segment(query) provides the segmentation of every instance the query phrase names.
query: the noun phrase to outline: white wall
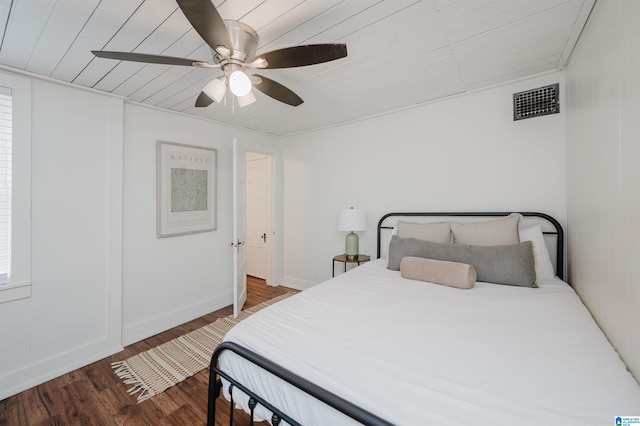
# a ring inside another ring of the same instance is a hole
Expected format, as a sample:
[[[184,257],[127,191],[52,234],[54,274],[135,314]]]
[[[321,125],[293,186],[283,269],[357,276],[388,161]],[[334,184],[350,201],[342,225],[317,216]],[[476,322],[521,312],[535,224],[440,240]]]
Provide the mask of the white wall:
[[[232,239],[232,141],[235,136],[240,142],[254,146],[275,146],[276,138],[265,135],[221,125],[208,121],[133,104],[125,104],[124,188],[123,341],[125,345],[129,344],[228,305],[232,303],[232,249],[228,246]],[[217,231],[158,239],[156,233],[156,140],[216,148],[218,155],[217,188]]]
[[[232,299],[231,260],[231,149],[233,137],[257,150],[277,153],[276,138],[183,115],[127,103],[119,98],[49,81],[30,79],[32,83],[32,146],[31,297],[0,304],[0,400],[40,383],[120,351],[123,346],[230,304]],[[218,148],[218,231],[194,235],[156,239],[156,143],[157,139]]]
[[[32,146],[31,297],[0,304],[0,399],[121,350],[121,260],[122,134],[123,100],[38,80],[32,80]]]
[[[640,154],[640,30],[636,20],[640,14],[640,1],[609,0],[597,2],[566,70],[568,114],[568,182],[569,266],[570,280],[596,320],[636,378],[640,380],[640,337],[637,311],[640,304],[640,287],[635,269],[640,249],[640,226],[637,219],[640,215],[640,169],[637,164]]]
[[[566,157],[564,113],[514,122],[512,118],[512,93],[558,82],[564,87],[562,74],[554,73],[463,96],[448,99],[380,117],[281,139],[283,161],[285,238],[283,284],[300,288],[308,287],[331,277],[331,258],[344,251],[344,233],[336,231],[339,210],[352,206],[363,208],[367,214],[368,230],[360,233],[360,253],[375,255],[377,222],[382,215],[391,211],[496,211],[531,210],[549,213],[565,224]]]

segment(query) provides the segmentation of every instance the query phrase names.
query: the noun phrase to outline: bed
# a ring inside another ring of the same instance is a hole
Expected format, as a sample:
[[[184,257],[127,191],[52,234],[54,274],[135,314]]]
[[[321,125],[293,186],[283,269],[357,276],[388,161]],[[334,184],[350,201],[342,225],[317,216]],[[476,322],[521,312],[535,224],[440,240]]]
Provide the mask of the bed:
[[[258,420],[308,425],[390,424],[487,425],[592,425],[613,424],[616,416],[640,415],[640,388],[572,288],[555,275],[564,276],[564,237],[559,223],[549,215],[523,212],[518,224],[519,233],[538,227],[535,254],[547,257],[535,259],[536,287],[504,285],[478,280],[470,290],[403,278],[404,271],[389,270],[398,245],[412,239],[395,237],[399,222],[406,220],[421,222],[455,221],[460,226],[472,225],[481,219],[491,221],[508,213],[394,213],[383,216],[378,225],[378,258],[254,314],[232,329],[211,359],[208,424],[214,425],[215,399],[222,391],[226,398]],[[554,271],[542,273],[543,262]]]

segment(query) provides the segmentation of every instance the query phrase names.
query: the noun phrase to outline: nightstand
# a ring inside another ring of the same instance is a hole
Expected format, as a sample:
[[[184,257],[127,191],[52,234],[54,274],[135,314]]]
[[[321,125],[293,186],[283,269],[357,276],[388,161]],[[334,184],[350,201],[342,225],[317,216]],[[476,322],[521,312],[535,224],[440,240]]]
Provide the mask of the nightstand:
[[[347,272],[347,263],[355,263],[359,266],[362,262],[363,263],[370,261],[370,256],[366,255],[360,254],[352,258],[348,258],[346,254],[342,254],[334,257],[332,264],[332,276],[335,277],[335,262],[340,262],[344,263],[344,272]]]

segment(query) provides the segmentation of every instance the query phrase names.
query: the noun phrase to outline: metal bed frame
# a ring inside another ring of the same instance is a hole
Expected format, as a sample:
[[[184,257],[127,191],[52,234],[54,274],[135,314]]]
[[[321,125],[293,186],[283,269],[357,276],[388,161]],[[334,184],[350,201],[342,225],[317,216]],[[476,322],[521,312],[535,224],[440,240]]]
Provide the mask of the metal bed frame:
[[[223,342],[215,350],[211,359],[209,376],[207,426],[214,426],[216,414],[216,401],[222,391],[222,377],[230,383],[229,390],[231,397],[229,409],[230,426],[232,425],[234,408],[233,390],[237,388],[249,396],[250,418],[250,424],[254,425],[254,409],[259,403],[273,413],[271,423],[277,426],[283,421],[293,426],[301,426],[301,424],[278,408],[274,406],[265,398],[257,394],[219,368],[218,361],[221,354],[226,351],[230,351],[292,385],[364,425],[379,426],[391,426],[391,423],[311,382],[266,358],[233,342]],[[415,217],[488,217],[507,216],[511,212],[406,212],[404,213],[390,213],[383,216],[380,220],[377,227],[377,258],[381,256],[381,233],[383,229],[391,230],[393,226],[383,225],[388,218]],[[525,217],[535,217],[547,222],[556,230],[544,231],[544,235],[556,235],[556,273],[561,280],[564,276],[564,233],[561,225],[557,220],[547,214],[535,212],[519,212]]]
[[[381,257],[381,238],[383,229],[391,230],[394,226],[385,226],[384,223],[387,219],[394,217],[402,218],[405,217],[433,217],[446,219],[447,218],[457,218],[464,217],[468,218],[485,217],[504,217],[514,212],[403,212],[399,213],[389,213],[384,215],[378,223],[377,230],[377,258]],[[564,232],[560,223],[554,218],[548,214],[537,212],[515,212],[520,214],[526,218],[539,218],[541,222],[545,221],[555,229],[552,231],[544,231],[543,235],[552,235],[556,237],[556,273],[559,278],[564,280]]]
[[[209,378],[208,409],[207,426],[215,426],[216,400],[222,390],[222,380],[215,375],[218,375],[231,383],[229,391],[231,396],[230,407],[230,425],[233,425],[233,412],[234,408],[233,391],[235,386],[249,396],[250,418],[250,425],[254,424],[254,409],[259,403],[273,413],[271,422],[274,426],[278,426],[282,420],[293,426],[301,426],[301,424],[260,396],[218,368],[218,358],[225,351],[232,351],[246,360],[256,365],[328,405],[341,412],[364,425],[379,426],[391,426],[392,424],[377,416],[309,381],[258,354],[232,342],[223,342],[217,347],[212,356]]]

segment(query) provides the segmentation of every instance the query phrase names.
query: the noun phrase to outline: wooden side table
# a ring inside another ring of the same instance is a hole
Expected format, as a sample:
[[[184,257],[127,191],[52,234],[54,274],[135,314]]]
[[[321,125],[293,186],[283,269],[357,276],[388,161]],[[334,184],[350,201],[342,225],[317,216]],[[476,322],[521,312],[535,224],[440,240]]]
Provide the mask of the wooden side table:
[[[370,256],[366,255],[360,254],[352,258],[348,258],[346,254],[341,254],[333,257],[332,268],[332,277],[335,277],[335,262],[340,262],[344,263],[344,272],[347,272],[347,263],[355,263],[359,266],[362,262],[363,263],[370,261]]]

